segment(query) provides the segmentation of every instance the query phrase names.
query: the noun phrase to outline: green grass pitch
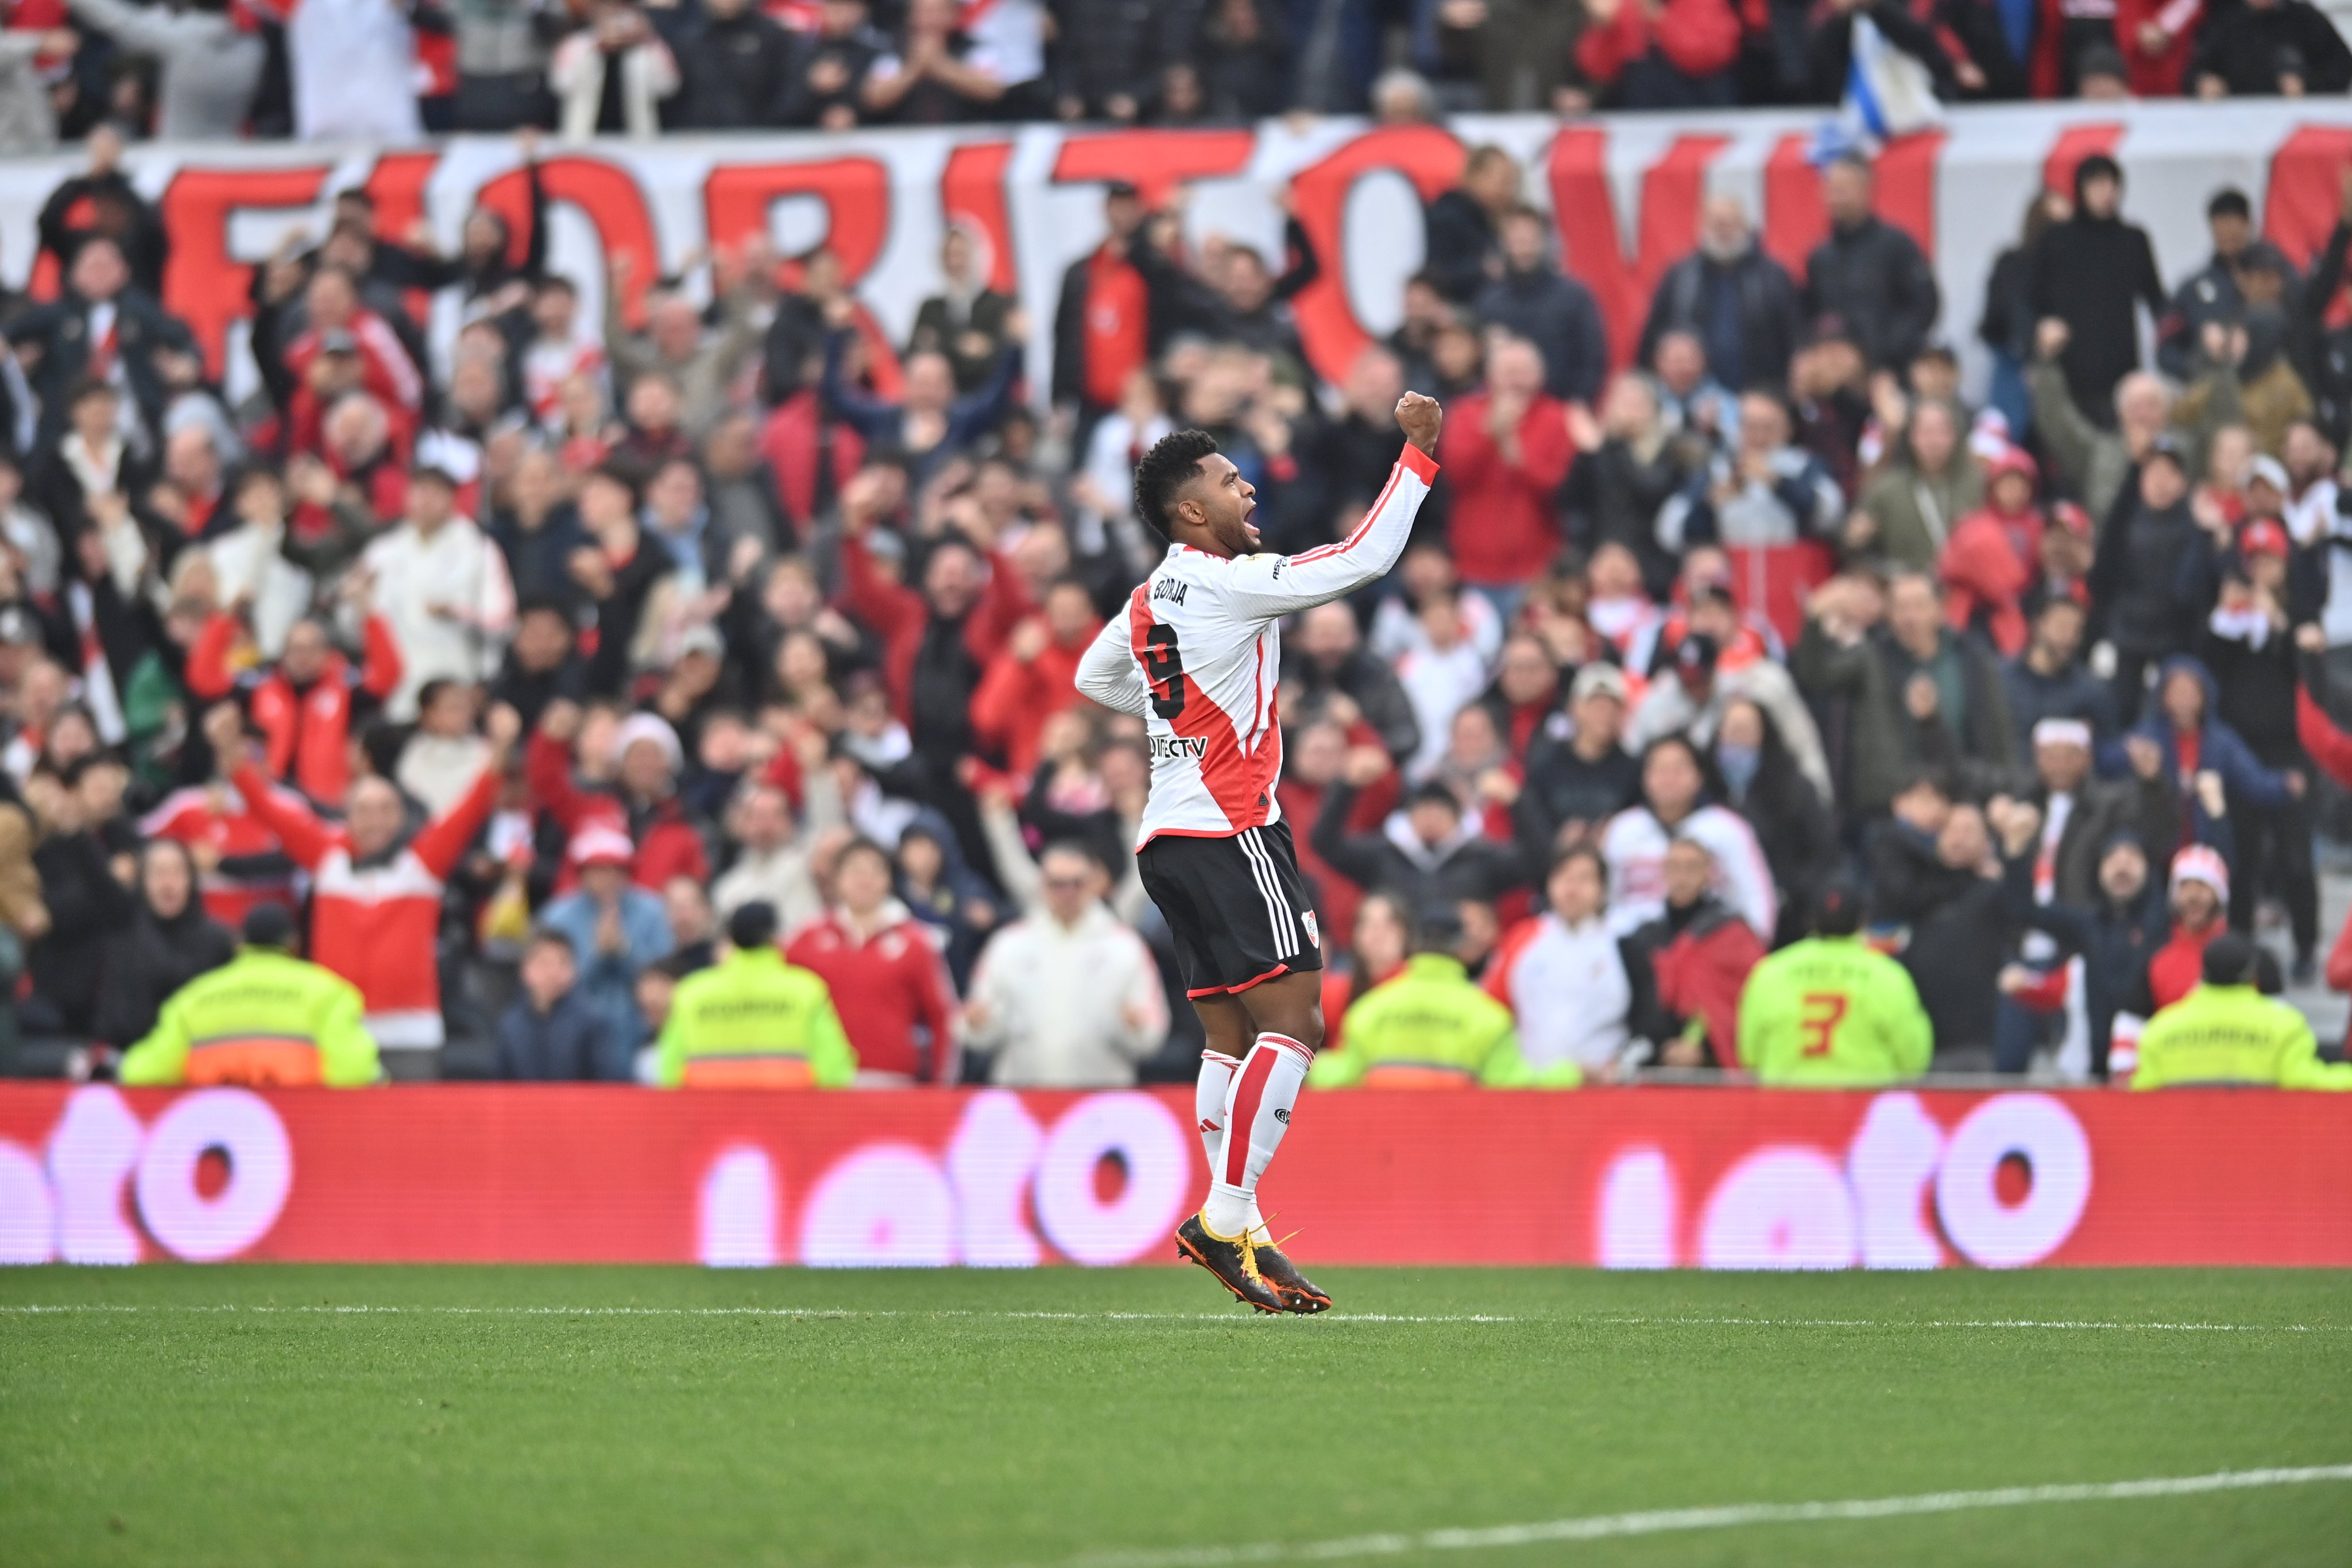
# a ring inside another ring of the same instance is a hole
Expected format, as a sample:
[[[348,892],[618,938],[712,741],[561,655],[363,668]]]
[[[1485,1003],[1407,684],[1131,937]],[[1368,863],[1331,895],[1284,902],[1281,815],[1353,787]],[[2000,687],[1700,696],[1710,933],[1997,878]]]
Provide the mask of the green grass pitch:
[[[1247,1318],[1196,1270],[888,1273],[251,1266],[0,1271],[0,1563],[240,1564],[688,1563],[1046,1565],[1192,1548],[1266,1547],[1194,1562],[1292,1560],[1286,1549],[1389,1532],[1388,1552],[1343,1560],[1487,1564],[2342,1564],[2352,1561],[2352,1481],[1857,1520],[1777,1522],[1528,1545],[1431,1542],[1418,1532],[1755,1502],[1801,1502],[2352,1463],[2352,1281],[2340,1272],[2202,1271],[1768,1277],[1487,1270],[1328,1270],[1340,1309],[1319,1320]]]

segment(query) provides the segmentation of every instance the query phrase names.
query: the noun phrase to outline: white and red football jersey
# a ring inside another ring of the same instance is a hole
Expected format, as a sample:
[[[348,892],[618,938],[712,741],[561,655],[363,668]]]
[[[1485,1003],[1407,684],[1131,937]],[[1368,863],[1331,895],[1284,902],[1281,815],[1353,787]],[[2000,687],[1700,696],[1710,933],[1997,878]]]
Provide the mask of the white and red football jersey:
[[[1225,559],[1176,544],[1083,657],[1076,683],[1081,693],[1108,707],[1146,716],[1153,769],[1138,847],[1161,834],[1221,838],[1278,821],[1282,742],[1275,710],[1282,618],[1343,597],[1385,575],[1400,558],[1438,465],[1408,444],[1372,509],[1345,540],[1294,556],[1260,555]]]

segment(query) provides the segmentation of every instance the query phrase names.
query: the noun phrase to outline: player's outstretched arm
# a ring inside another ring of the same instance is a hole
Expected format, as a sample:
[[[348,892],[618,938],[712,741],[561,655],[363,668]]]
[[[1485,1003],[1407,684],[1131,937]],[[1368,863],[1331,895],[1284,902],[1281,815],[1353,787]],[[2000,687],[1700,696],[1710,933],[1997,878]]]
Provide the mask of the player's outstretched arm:
[[[1107,622],[1083,656],[1074,681],[1078,693],[1108,708],[1139,717],[1150,712],[1150,690],[1129,646],[1127,618],[1122,614]]]
[[[1345,540],[1290,557],[1254,556],[1237,560],[1229,589],[1237,611],[1269,618],[1297,612],[1345,596],[1389,573],[1403,552],[1416,514],[1438,471],[1434,455],[1442,426],[1443,409],[1435,399],[1410,391],[1398,402],[1395,413],[1407,443],[1378,501]]]

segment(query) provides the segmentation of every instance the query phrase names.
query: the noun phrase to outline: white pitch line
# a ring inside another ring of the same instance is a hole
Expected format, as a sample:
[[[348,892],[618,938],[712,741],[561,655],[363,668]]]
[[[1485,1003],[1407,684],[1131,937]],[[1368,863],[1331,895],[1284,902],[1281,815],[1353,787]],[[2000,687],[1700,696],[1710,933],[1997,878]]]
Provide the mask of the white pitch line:
[[[608,1305],[604,1306],[128,1303],[0,1303],[0,1315],[152,1312],[362,1315],[761,1317],[818,1321],[866,1319],[1249,1322],[1256,1320],[1235,1312],[1072,1312],[957,1309],[930,1310],[739,1306],[680,1307]],[[2073,1320],[1938,1320],[1631,1315],[1532,1317],[1490,1314],[1395,1314],[1339,1311],[1317,1316],[1325,1324],[1548,1323],[1567,1326],[1822,1328],[1904,1330],[2311,1333],[2352,1333],[2352,1324],[2253,1323]]]
[[[0,1303],[0,1314],[185,1312],[329,1314],[443,1314],[446,1315],[759,1317],[818,1320],[873,1318],[1242,1322],[1255,1320],[1230,1312],[1072,1312],[958,1309],[931,1310],[740,1306],[679,1307],[611,1305],[546,1306],[497,1305],[110,1303]],[[2036,1330],[2041,1331],[2325,1333],[2352,1332],[2352,1324],[2255,1323],[2074,1320],[1940,1320],[1631,1315],[1533,1317],[1490,1314],[1399,1314],[1343,1312],[1318,1315],[1323,1323],[1551,1323],[1571,1326],[1833,1328],[1948,1331]]]
[[[89,1303],[0,1304],[0,1315],[155,1312],[292,1314],[403,1314],[580,1316],[772,1317],[800,1320],[912,1319],[954,1318],[1061,1321],[1129,1321],[1248,1322],[1255,1318],[1240,1314],[1113,1312],[1087,1313],[1071,1312],[762,1307],[656,1307],[624,1306],[303,1305],[93,1302]],[[1346,1313],[1323,1316],[1326,1322],[1381,1323],[1508,1323],[1522,1319],[1486,1314],[1440,1315]]]
[[[1313,1542],[1263,1542],[1240,1545],[1089,1553],[1069,1560],[1066,1568],[1228,1568],[1239,1564],[1395,1555],[1410,1552],[1505,1548],[1543,1542],[1580,1541],[1759,1525],[1872,1520],[2057,1503],[2174,1497],[2330,1481],[2352,1481],[2352,1464],[2285,1469],[2267,1469],[2102,1483],[2061,1484],[1830,1501],[1745,1504],[1587,1516],[1496,1527],[1375,1534]]]
[[[2184,1322],[2143,1322],[2071,1320],[1934,1320],[1784,1319],[1756,1317],[1629,1315],[1568,1320],[1622,1326],[1727,1326],[1782,1328],[1909,1328],[1942,1330],[2145,1331],[2236,1333],[2352,1333],[2352,1324],[2271,1324]]]

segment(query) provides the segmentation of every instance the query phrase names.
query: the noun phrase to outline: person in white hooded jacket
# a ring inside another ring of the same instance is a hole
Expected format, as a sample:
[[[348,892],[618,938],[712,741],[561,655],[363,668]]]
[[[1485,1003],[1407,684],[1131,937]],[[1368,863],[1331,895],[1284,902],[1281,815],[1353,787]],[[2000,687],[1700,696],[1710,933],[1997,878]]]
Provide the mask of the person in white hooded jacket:
[[[1133,1086],[1139,1064],[1155,1053],[1167,1036],[1170,1019],[1157,964],[1142,939],[1104,904],[1108,876],[1095,854],[1074,843],[1050,845],[1041,859],[1043,908],[1002,928],[981,955],[963,1013],[969,1049],[991,1054],[991,1082],[1006,1087],[1108,1089]]]
[[[1715,893],[1768,943],[1772,939],[1779,914],[1778,894],[1768,863],[1750,827],[1739,814],[1706,800],[1706,773],[1694,743],[1679,733],[1654,739],[1642,756],[1642,801],[1610,818],[1598,844],[1608,869],[1610,929],[1627,936],[1665,911],[1665,854],[1675,838],[1689,838],[1708,851],[1716,867]]]
[[[1610,926],[1605,915],[1609,884],[1606,862],[1596,848],[1578,843],[1555,857],[1545,883],[1547,912],[1513,928],[1503,939],[1482,983],[1489,994],[1513,1009],[1522,1056],[1539,1075],[1571,1060],[1590,1077],[1609,1078],[1646,1054],[1645,1044],[1668,1023],[1658,1013],[1654,976],[1649,963]]]

